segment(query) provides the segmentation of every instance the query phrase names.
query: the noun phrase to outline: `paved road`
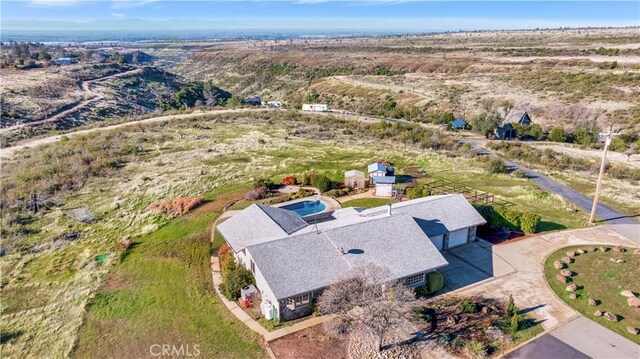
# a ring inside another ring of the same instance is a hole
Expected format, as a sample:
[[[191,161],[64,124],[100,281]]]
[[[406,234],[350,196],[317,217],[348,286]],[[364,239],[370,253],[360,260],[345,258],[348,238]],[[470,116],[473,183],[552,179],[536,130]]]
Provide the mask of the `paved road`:
[[[575,204],[578,207],[588,213],[590,213],[593,201],[588,197],[533,170],[509,160],[504,160],[510,170],[514,170],[519,169],[524,171],[529,179],[541,187],[548,191],[559,195]],[[596,212],[596,216],[608,224],[638,224],[637,220],[599,203]],[[478,154],[498,157],[496,154],[481,146],[487,141],[481,140],[466,140],[462,142],[471,144]]]
[[[636,359],[640,357],[640,346],[604,327],[584,317],[580,316],[531,342],[506,356],[506,358],[586,358]]]

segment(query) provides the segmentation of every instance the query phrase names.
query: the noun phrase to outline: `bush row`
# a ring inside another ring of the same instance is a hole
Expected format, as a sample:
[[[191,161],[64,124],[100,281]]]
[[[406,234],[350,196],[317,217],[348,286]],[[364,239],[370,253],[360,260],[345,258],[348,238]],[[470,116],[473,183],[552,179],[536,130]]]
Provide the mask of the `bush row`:
[[[540,223],[541,219],[540,215],[528,212],[524,212],[516,211],[506,207],[502,206],[475,205],[476,208],[490,226],[497,228],[503,227],[515,230],[521,230],[527,233],[536,233],[538,224]]]

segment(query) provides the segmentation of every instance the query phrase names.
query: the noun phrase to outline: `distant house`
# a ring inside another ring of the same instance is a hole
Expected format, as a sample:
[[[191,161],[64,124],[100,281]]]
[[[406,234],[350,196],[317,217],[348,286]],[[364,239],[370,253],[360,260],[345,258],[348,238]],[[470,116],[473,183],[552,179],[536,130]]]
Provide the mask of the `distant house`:
[[[533,123],[529,115],[526,111],[522,110],[520,110],[512,109],[505,117],[505,119],[503,123],[516,123],[524,127],[531,125]]]
[[[475,241],[477,226],[487,223],[462,194],[426,197],[369,209],[357,208],[344,208],[333,211],[326,221],[309,223],[289,210],[258,204],[254,204],[236,214],[216,227],[230,248],[237,263],[254,274],[257,292],[251,294],[260,305],[260,313],[268,319],[290,320],[311,314],[317,299],[326,287],[337,282],[352,268],[370,263],[388,268],[390,275],[388,280],[400,280],[410,287],[417,287],[426,284],[428,273],[439,269],[450,264],[440,252]]]
[[[366,187],[366,182],[365,175],[363,172],[356,170],[345,171],[344,177],[345,175],[344,182],[345,186],[349,188],[359,188],[361,189]]]
[[[256,106],[260,106],[262,103],[261,98],[257,96],[252,96],[254,97],[250,97],[244,98],[243,102],[248,105]]]
[[[326,112],[330,110],[330,109],[329,105],[325,104],[303,104],[302,107],[302,111],[317,112]]]
[[[496,138],[501,139],[511,139],[516,138],[517,134],[514,124],[517,124],[523,127],[528,127],[533,123],[530,117],[526,111],[522,110],[516,110],[512,109],[505,117],[505,119],[502,124],[495,130],[495,134]]]
[[[396,176],[373,176],[373,182],[375,187],[374,192],[375,197],[392,197],[394,194],[394,185],[396,182]]]
[[[463,129],[463,130],[468,128],[469,126],[467,122],[463,119],[461,118],[460,118],[453,120],[450,124],[452,129],[457,130]]]
[[[71,59],[73,58],[67,57],[56,58],[54,61],[56,65],[68,65],[72,64],[73,60]]]

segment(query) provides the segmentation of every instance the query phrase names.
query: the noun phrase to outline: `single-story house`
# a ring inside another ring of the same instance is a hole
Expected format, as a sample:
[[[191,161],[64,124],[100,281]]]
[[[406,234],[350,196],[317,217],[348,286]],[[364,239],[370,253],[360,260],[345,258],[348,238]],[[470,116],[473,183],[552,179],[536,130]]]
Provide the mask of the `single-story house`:
[[[395,170],[392,166],[380,162],[376,162],[369,165],[367,169],[369,176],[370,184],[374,185],[374,178],[381,176],[394,176]]]
[[[253,204],[217,226],[217,230],[229,245],[238,263],[254,273],[261,302],[260,306],[263,316],[280,320],[290,320],[311,314],[314,302],[326,287],[340,280],[350,268],[371,263],[386,267],[390,273],[389,280],[402,280],[413,288],[426,283],[426,274],[449,265],[440,252],[475,240],[477,226],[487,223],[482,217],[461,194],[426,197],[369,209],[345,208],[332,212],[321,221],[308,223],[292,211],[260,204]]]
[[[344,177],[344,185],[349,188],[359,188],[361,189],[366,187],[366,180],[365,175],[363,172],[356,170],[350,170],[345,172]]]
[[[257,96],[254,96],[250,97],[244,98],[243,102],[248,105],[259,106],[262,104],[261,98]]]
[[[467,122],[463,119],[461,118],[460,118],[453,120],[450,124],[451,128],[455,130],[462,129],[467,129],[469,126]]]
[[[396,182],[396,176],[373,176],[373,182],[375,187],[374,192],[375,197],[392,197],[394,194],[394,185]]]
[[[529,115],[526,111],[519,109],[512,109],[505,117],[504,123],[516,123],[524,127],[531,125],[533,123]]]
[[[72,58],[68,57],[62,57],[60,58],[56,58],[54,61],[56,65],[68,65],[72,64],[73,61]]]
[[[326,112],[330,110],[330,108],[328,104],[303,104],[302,107],[302,111],[321,112]]]

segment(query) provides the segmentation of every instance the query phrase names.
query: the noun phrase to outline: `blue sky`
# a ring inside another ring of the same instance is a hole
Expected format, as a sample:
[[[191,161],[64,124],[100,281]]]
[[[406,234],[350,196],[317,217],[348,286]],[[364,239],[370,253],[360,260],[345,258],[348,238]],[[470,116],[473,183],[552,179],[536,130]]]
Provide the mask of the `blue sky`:
[[[355,29],[407,32],[457,30],[600,26],[640,26],[640,1],[456,1],[375,0],[359,1],[326,1],[320,0],[276,1],[174,1],[150,0],[112,1],[40,0],[5,1],[0,2],[2,22],[9,21],[12,27],[16,20],[26,26],[44,20],[80,22],[101,21],[101,26],[132,27],[134,22],[125,20],[137,19],[150,20],[138,26],[153,26],[153,22],[171,20],[182,27],[200,28],[214,28],[218,26],[227,28],[266,28],[283,29],[318,28],[342,30]],[[93,25],[85,23],[87,30]]]

